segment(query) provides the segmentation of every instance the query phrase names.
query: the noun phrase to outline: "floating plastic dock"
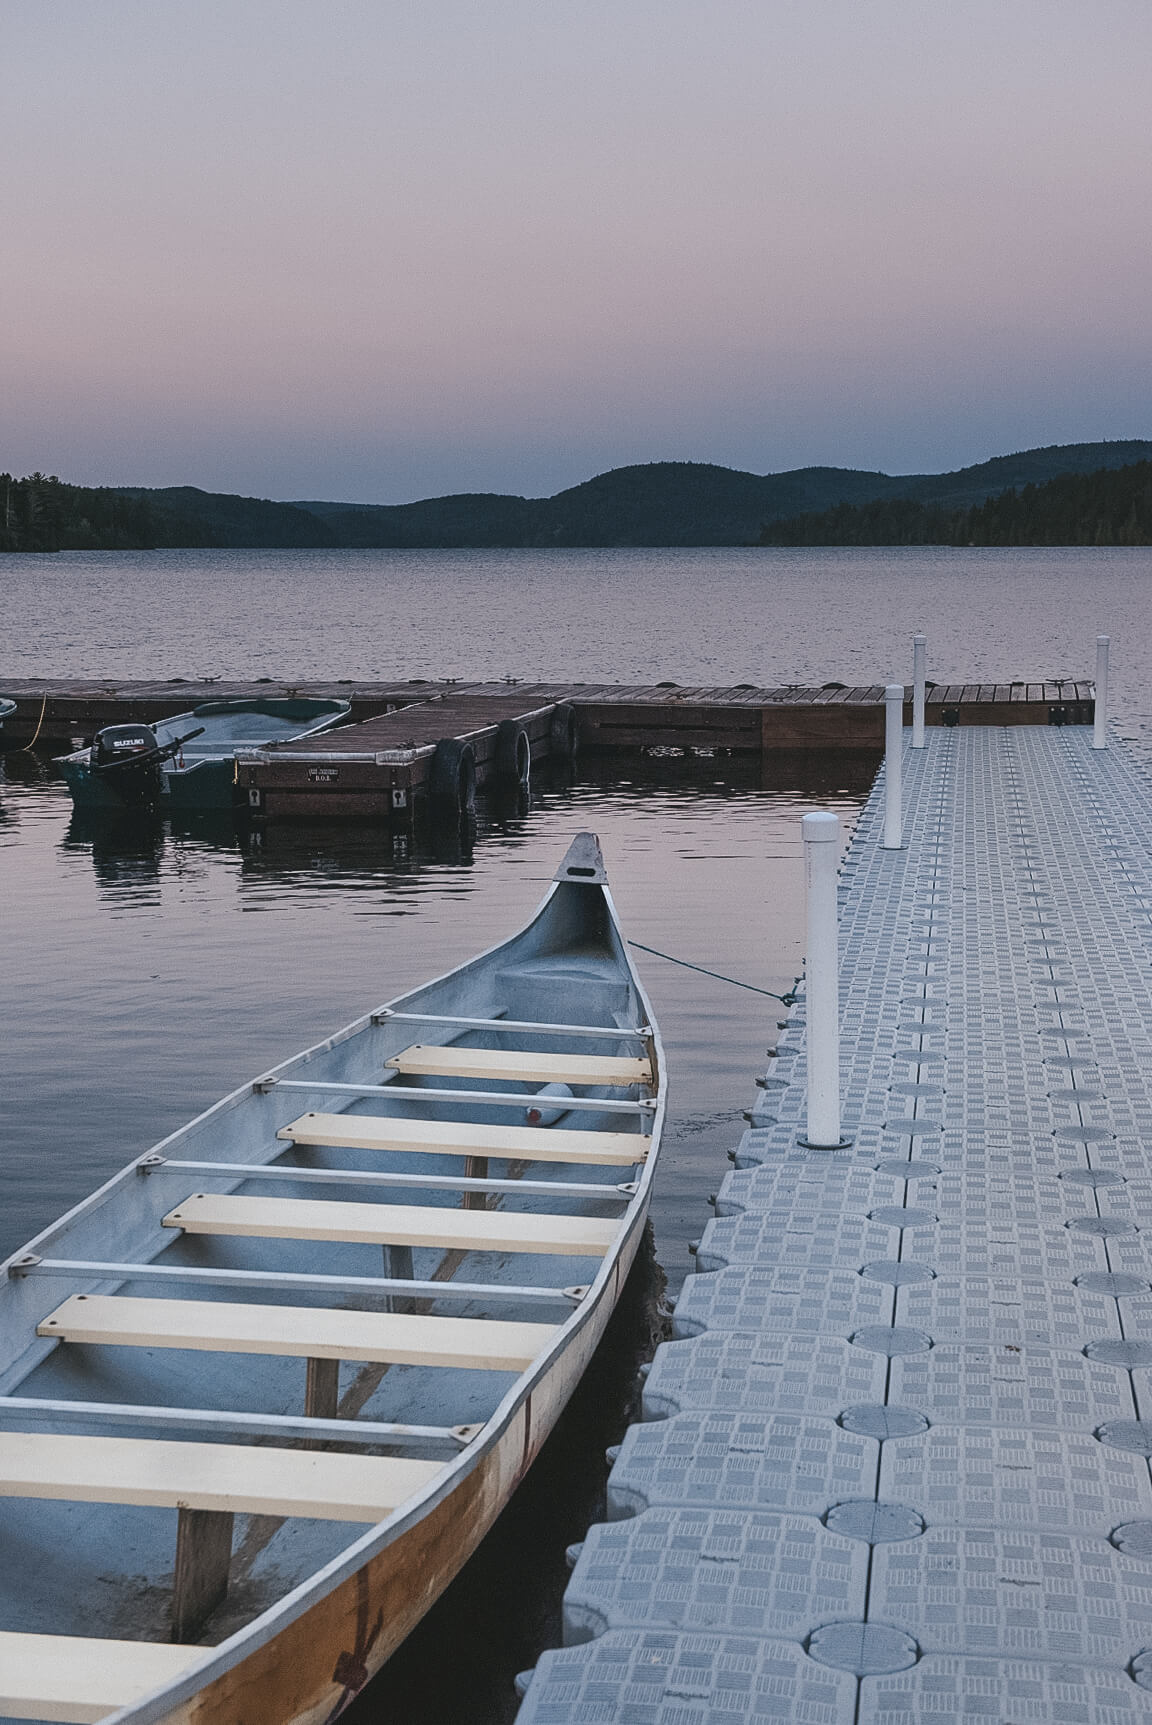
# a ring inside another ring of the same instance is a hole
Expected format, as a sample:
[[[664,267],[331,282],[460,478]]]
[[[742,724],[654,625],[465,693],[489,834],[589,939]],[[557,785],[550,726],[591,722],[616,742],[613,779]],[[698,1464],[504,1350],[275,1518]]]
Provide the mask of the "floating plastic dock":
[[[842,1121],[853,1142],[844,1151],[805,1150],[805,1037],[802,1002],[775,1052],[674,1312],[674,1340],[659,1348],[644,1387],[643,1421],[629,1430],[610,1471],[608,1518],[580,1547],[564,1605],[565,1648],[545,1654],[528,1683],[517,1725],[1032,1725],[1113,1725],[1152,1718],[1152,786],[1135,756],[1079,728],[930,730],[925,750],[904,749],[905,849],[884,850],[880,784],[861,819],[841,873]]]

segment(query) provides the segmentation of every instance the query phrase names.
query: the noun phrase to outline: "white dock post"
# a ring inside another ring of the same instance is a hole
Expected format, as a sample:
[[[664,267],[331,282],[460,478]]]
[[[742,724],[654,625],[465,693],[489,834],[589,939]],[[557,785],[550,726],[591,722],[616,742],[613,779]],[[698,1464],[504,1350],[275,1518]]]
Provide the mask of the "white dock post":
[[[838,814],[819,811],[802,817],[806,886],[806,987],[808,1070],[806,1143],[813,1148],[840,1148],[839,992],[838,916],[837,886],[841,830]]]
[[[885,805],[883,849],[902,849],[902,743],[904,685],[888,684],[885,689]]]
[[[1110,636],[1100,633],[1097,637],[1094,724],[1092,748],[1104,750],[1107,746],[1107,704]]]
[[[917,633],[914,637],[914,664],[912,748],[922,750],[925,746],[926,647],[926,636]]]

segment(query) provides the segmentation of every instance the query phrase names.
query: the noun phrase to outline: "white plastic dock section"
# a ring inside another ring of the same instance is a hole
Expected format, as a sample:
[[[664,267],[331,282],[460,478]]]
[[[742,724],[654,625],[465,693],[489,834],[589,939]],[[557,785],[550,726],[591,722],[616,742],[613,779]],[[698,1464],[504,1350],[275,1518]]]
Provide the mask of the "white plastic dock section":
[[[872,795],[844,864],[841,903],[843,1129],[854,1139],[846,1151],[804,1151],[805,1049],[801,1007],[768,1071],[674,1316],[674,1340],[659,1349],[645,1386],[644,1422],[629,1430],[610,1474],[607,1523],[590,1530],[565,1595],[565,1649],[544,1654],[528,1687],[517,1725],[783,1725],[1005,1725],[1152,1721],[1152,785],[1122,744],[1094,751],[1090,729],[937,729],[904,756],[905,850],[883,849],[883,785]]]

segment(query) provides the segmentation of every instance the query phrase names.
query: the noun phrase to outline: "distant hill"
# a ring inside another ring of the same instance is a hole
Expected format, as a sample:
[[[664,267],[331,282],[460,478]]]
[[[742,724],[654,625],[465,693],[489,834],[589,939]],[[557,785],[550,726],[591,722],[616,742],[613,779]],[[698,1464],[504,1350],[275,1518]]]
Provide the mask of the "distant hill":
[[[1009,487],[1043,482],[1062,473],[1082,473],[1152,458],[1152,441],[1131,441],[1051,447],[998,458],[949,474],[904,476],[819,466],[764,477],[709,464],[670,462],[618,468],[543,500],[488,494],[466,494],[400,505],[347,505],[304,501],[296,507],[314,513],[347,545],[415,548],[496,546],[563,547],[694,546],[755,544],[765,523],[803,513],[897,497],[939,502],[953,508],[981,501]]]
[[[783,546],[853,545],[1050,546],[1112,546],[1152,544],[1152,459],[1116,468],[1065,472],[1044,484],[1024,483],[962,508],[950,507],[947,501],[920,501],[909,497],[877,500],[860,505],[840,504],[830,509],[766,523],[761,534],[761,544]]]
[[[190,543],[227,547],[276,548],[332,546],[341,543],[313,512],[294,505],[227,494],[209,493],[194,487],[173,487],[160,489],[117,488],[120,495],[144,501],[162,520],[194,527],[200,536]]]
[[[1152,442],[1135,440],[1049,447],[1005,456],[947,474],[897,475],[820,466],[761,476],[710,464],[666,462],[617,468],[546,499],[483,493],[454,495],[393,506],[320,501],[288,503],[207,492],[193,487],[75,487],[39,474],[21,481],[0,474],[0,550],[116,549],[174,546],[274,548],[675,547],[755,545],[778,522],[826,516],[828,512],[897,502],[938,508],[950,517],[1009,490],[1042,485],[1060,475],[1087,475],[1152,460]],[[853,516],[853,531],[894,531],[879,524],[896,518],[878,515],[867,524]],[[926,531],[926,517],[917,516],[914,531]]]

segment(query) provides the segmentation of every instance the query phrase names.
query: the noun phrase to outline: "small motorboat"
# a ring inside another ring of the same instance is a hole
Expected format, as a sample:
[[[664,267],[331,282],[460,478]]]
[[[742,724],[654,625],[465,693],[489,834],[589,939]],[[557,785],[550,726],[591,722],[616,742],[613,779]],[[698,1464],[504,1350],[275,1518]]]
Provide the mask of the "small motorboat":
[[[487,1532],[542,1446],[598,1344],[642,1238],[664,1116],[665,1078],[660,1039],[615,914],[597,840],[578,834],[534,920],[507,942],[364,1017],[237,1091],[155,1146],[0,1267],[0,1716],[49,1720],[113,1720],[125,1725],[317,1725],[334,1720],[426,1612]]]
[[[0,697],[0,741],[2,741],[3,735],[4,721],[16,711],[17,702],[10,698]]]
[[[340,699],[270,699],[213,701],[151,725],[136,723],[111,725],[96,733],[91,746],[57,759],[78,809],[123,809],[130,808],[214,809],[231,807],[235,801],[235,763],[237,750],[299,740],[334,727],[349,716],[351,704]]]

